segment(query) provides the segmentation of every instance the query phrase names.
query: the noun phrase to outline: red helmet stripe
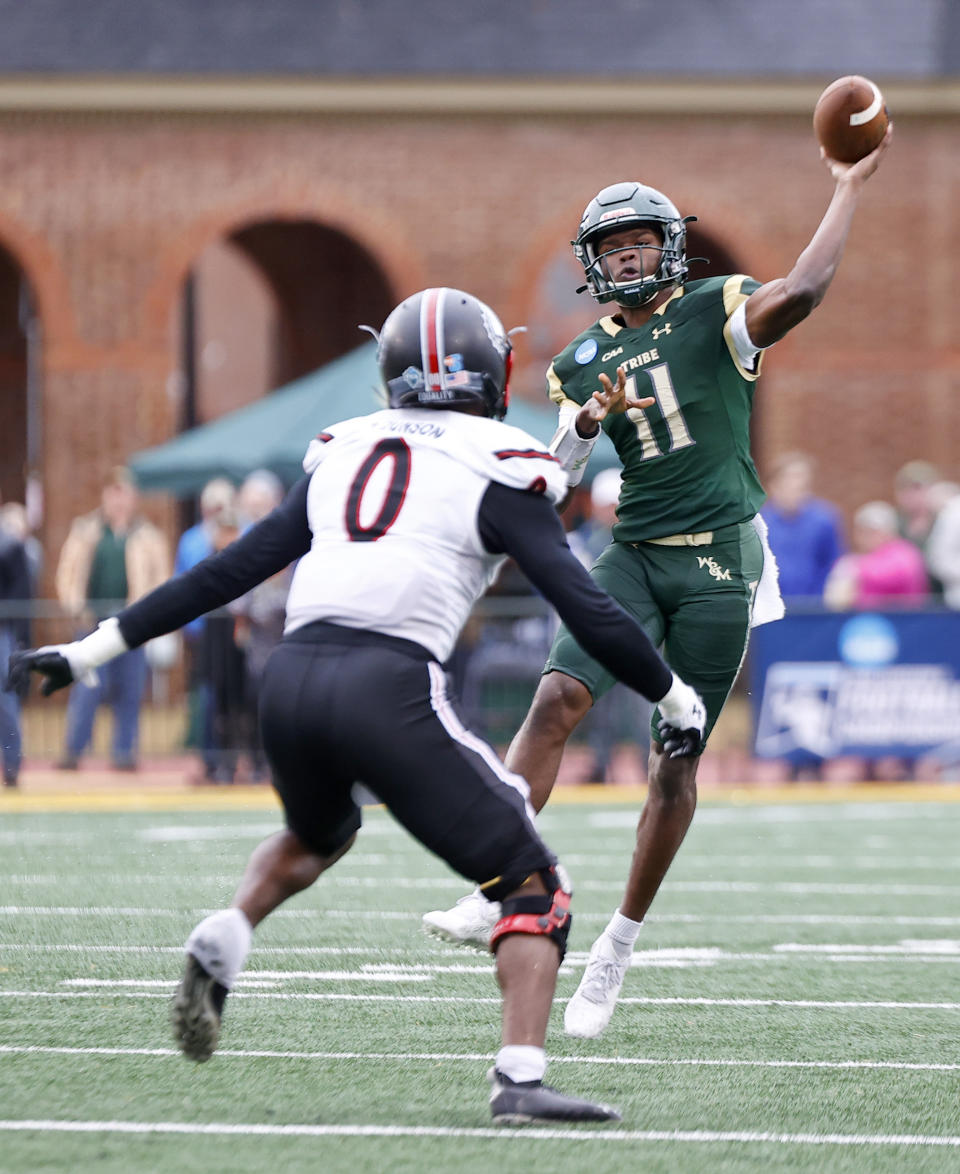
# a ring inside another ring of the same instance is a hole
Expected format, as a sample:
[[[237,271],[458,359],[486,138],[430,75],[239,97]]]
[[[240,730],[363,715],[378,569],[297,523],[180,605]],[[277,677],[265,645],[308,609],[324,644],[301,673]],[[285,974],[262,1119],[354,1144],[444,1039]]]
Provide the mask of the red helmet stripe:
[[[443,372],[441,366],[441,360],[444,350],[443,312],[446,292],[445,288],[432,288],[425,291],[421,300],[420,323],[421,357],[426,387],[438,391],[443,384]]]

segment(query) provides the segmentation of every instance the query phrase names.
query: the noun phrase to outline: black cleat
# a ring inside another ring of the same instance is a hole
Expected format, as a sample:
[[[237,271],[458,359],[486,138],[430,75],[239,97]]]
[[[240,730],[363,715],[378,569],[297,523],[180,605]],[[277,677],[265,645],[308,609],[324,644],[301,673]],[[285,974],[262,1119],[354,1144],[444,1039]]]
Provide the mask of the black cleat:
[[[176,1043],[185,1056],[197,1062],[204,1062],[211,1057],[217,1046],[227,989],[209,974],[193,956],[188,953],[183,974],[172,1004],[171,1017]]]
[[[539,1121],[566,1121],[577,1122],[621,1120],[619,1110],[605,1104],[591,1102],[563,1094],[554,1088],[539,1081],[515,1082],[492,1067],[487,1074],[492,1084],[490,1103],[493,1122],[499,1125],[521,1125]]]

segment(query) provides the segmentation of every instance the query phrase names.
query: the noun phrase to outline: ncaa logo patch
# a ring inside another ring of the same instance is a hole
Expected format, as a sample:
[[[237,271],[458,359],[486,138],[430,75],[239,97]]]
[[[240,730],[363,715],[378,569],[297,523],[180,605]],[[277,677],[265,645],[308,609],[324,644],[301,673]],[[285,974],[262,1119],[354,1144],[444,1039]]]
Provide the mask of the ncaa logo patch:
[[[576,362],[581,365],[585,365],[591,362],[595,357],[599,349],[597,339],[588,339],[581,343],[575,352],[574,357]]]

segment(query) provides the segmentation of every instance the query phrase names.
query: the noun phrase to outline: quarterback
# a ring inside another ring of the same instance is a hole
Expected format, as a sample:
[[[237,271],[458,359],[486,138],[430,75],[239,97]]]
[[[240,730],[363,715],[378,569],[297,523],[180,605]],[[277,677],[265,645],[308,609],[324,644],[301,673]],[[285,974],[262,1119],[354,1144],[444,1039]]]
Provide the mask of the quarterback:
[[[613,674],[661,706],[664,742],[679,756],[697,752],[706,715],[699,696],[667,668],[640,627],[598,587],[569,550],[555,508],[567,491],[567,477],[556,457],[526,433],[501,422],[507,406],[511,344],[493,310],[468,294],[445,288],[422,291],[394,309],[379,336],[378,363],[390,406],[384,411],[334,424],[311,442],[304,463],[306,474],[277,509],[231,545],[109,619],[81,641],[19,654],[11,661],[13,685],[33,670],[44,676],[43,693],[85,677],[106,661],[237,597],[298,559],[287,604],[285,633],[266,666],[261,702],[262,740],[288,826],[255,849],[231,906],[204,919],[187,940],[184,974],[172,1008],[175,1037],[188,1058],[205,1062],[217,1047],[225,1001],[248,955],[253,929],[284,900],[311,885],[352,846],[362,819],[351,789],[357,779],[366,784],[417,839],[485,892],[499,913],[490,942],[503,995],[502,1046],[492,1069],[490,1107],[495,1122],[616,1119],[616,1110],[560,1093],[544,1083],[546,1027],[570,924],[570,889],[562,869],[535,829],[525,780],[504,768],[491,747],[465,729],[449,696],[442,668],[471,610],[509,554],[565,619],[579,642]]]
[[[875,172],[891,140],[892,124],[877,150],[851,166],[823,157],[835,181],[834,195],[814,235],[787,276],[762,284],[742,274],[687,281],[686,219],[663,193],[637,182],[621,182],[605,188],[586,206],[573,247],[592,297],[612,310],[571,342],[551,363],[546,388],[559,409],[559,429],[551,448],[577,484],[601,426],[607,431],[623,464],[621,495],[611,543],[590,573],[643,627],[673,669],[699,692],[708,708],[704,744],[740,671],[751,625],[781,617],[783,607],[759,509],[765,497],[750,452],[749,423],[763,352],[811,313],[823,298],[838,266],[863,184]],[[673,759],[665,749],[655,711],[648,771],[649,786],[623,900],[592,949],[580,985],[565,1011],[565,1028],[572,1036],[597,1037],[610,1021],[641,923],[690,825],[696,804],[697,755]],[[539,811],[551,793],[567,737],[614,679],[578,642],[568,627],[560,627],[528,714],[507,755],[507,765],[529,780],[532,804]],[[471,893],[453,908],[425,914],[424,928],[456,941],[483,941],[495,912]]]

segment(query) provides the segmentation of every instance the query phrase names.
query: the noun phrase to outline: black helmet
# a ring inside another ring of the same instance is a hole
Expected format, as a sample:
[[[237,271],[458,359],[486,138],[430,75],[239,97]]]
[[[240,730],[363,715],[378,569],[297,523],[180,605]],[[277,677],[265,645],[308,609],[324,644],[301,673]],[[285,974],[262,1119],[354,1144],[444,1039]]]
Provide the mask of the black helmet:
[[[662,192],[637,182],[620,182],[604,189],[586,206],[576,238],[572,243],[575,255],[585,269],[586,288],[599,303],[613,301],[628,307],[641,306],[652,300],[662,289],[681,284],[688,271],[686,256],[686,223],[697,217],[682,217],[673,203]],[[596,244],[603,235],[639,223],[655,225],[662,235],[661,259],[655,272],[628,283],[614,283],[605,273],[602,266],[604,254]]]
[[[512,359],[511,344],[497,315],[482,301],[460,290],[443,287],[426,289],[406,299],[390,313],[379,335],[377,359],[391,408],[418,407],[460,410],[480,406],[486,416],[502,419],[507,409],[509,377]]]

